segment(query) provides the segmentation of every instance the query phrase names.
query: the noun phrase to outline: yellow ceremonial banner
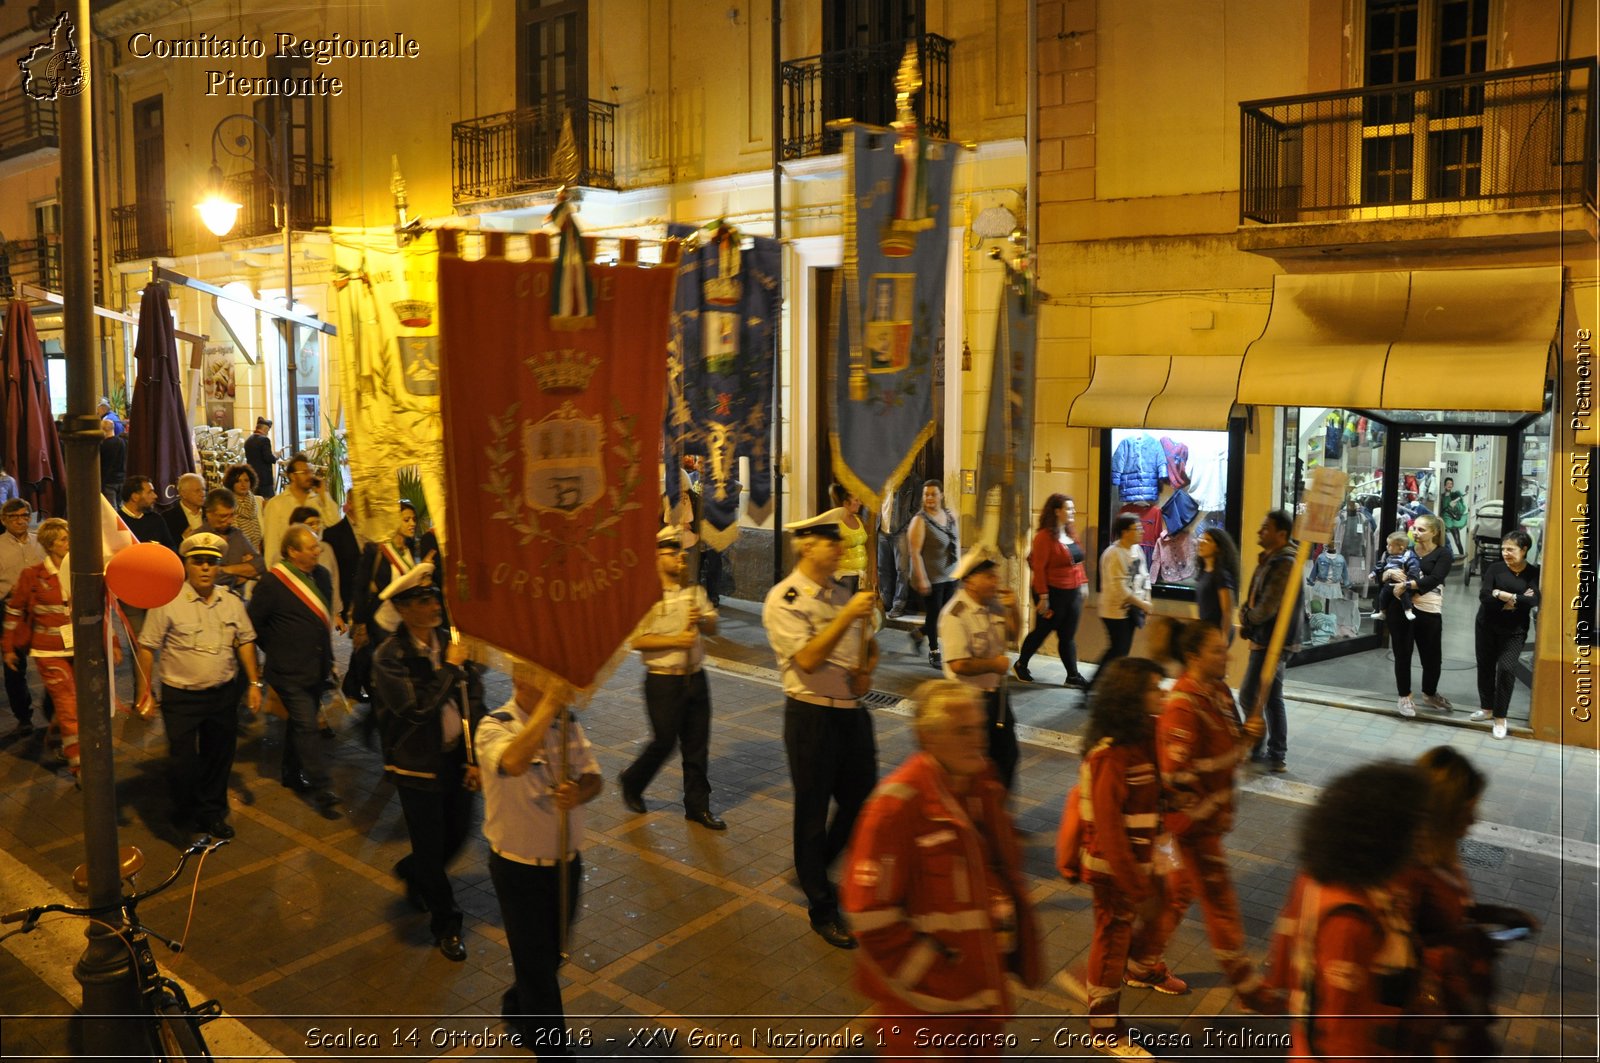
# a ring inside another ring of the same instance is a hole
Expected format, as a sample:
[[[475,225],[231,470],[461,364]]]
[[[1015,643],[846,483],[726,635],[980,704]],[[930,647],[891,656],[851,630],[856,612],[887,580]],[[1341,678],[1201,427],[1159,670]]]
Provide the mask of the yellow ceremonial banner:
[[[372,536],[381,537],[392,531],[398,498],[395,470],[417,465],[435,528],[442,534],[444,525],[443,434],[439,402],[438,247],[435,235],[426,232],[402,248],[391,231],[334,233],[336,288],[339,298],[342,395],[357,523]]]

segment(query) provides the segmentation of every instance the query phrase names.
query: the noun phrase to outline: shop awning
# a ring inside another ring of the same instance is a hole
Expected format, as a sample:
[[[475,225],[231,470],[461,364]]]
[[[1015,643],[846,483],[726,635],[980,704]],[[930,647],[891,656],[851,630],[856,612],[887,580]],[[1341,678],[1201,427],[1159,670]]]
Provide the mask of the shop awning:
[[[1269,319],[1261,337],[1247,346],[1239,379],[1238,401],[1244,404],[1378,408],[1382,405],[1385,366],[1390,346],[1404,327],[1410,275],[1398,270],[1359,273],[1276,275]],[[1424,408],[1428,403],[1411,401],[1405,405]]]
[[[1243,404],[1381,409],[1418,409],[1537,412],[1543,409],[1550,348],[1555,339],[1562,297],[1561,266],[1491,269],[1404,271],[1277,276],[1267,328],[1246,350],[1237,398]]]
[[[1411,274],[1411,293],[1404,327],[1389,352],[1383,391],[1383,407],[1536,412],[1543,410],[1549,355],[1556,335],[1562,298],[1562,266],[1490,269],[1415,271]]]
[[[1243,356],[1173,356],[1166,384],[1150,403],[1144,423],[1146,427],[1197,430],[1225,430],[1235,403]]]
[[[1146,423],[1146,414],[1153,400],[1164,388],[1168,379],[1172,359],[1162,356],[1105,355],[1094,358],[1092,376],[1089,386],[1072,404],[1066,421],[1069,425],[1085,427],[1143,427]]]

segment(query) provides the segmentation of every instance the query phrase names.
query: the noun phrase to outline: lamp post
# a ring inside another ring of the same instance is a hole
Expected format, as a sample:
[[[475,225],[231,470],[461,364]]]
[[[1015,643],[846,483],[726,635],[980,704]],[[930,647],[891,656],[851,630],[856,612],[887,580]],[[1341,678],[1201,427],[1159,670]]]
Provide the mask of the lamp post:
[[[294,312],[291,204],[292,191],[289,143],[289,107],[281,104],[278,108],[278,130],[276,135],[255,117],[244,113],[232,113],[221,118],[213,129],[208,193],[196,207],[206,228],[219,237],[227,235],[232,229],[241,206],[226,194],[217,152],[220,145],[227,154],[237,158],[247,158],[252,147],[251,136],[242,133],[229,140],[223,138],[223,127],[231,121],[243,121],[255,126],[267,147],[276,171],[265,170],[277,201],[277,220],[281,228],[285,259],[284,299],[289,313]],[[299,450],[300,438],[296,388],[297,367],[296,358],[297,329],[294,320],[284,318],[278,323],[284,338],[286,354],[284,388],[290,452]]]

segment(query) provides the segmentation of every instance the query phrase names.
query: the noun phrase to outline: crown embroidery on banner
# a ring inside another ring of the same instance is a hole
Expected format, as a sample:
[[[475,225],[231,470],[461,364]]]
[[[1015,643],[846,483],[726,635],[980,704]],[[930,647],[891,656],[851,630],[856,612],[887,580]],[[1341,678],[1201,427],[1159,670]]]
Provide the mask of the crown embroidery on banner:
[[[433,304],[425,300],[408,299],[395,301],[391,305],[401,325],[410,328],[425,328],[432,324]]]
[[[584,391],[588,388],[590,381],[600,364],[600,357],[587,352],[570,349],[550,351],[525,359],[525,364],[531,371],[539,388],[546,393],[555,394]]]

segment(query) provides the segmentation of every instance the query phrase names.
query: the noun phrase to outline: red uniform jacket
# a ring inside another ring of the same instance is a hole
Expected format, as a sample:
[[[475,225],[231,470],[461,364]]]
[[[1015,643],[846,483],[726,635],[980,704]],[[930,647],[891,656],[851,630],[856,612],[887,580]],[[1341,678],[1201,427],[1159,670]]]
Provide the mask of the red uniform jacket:
[[[1233,825],[1235,768],[1249,746],[1235,714],[1233,696],[1224,682],[1201,685],[1186,674],[1178,678],[1166,699],[1162,713],[1157,722],[1157,752],[1170,809],[1168,828],[1178,835],[1203,832],[1227,833]]]
[[[1030,985],[1041,977],[1037,931],[1010,819],[1005,809],[1006,793],[990,768],[963,798],[951,794],[945,772],[933,757],[919,752],[879,785],[857,823],[841,900],[860,943],[856,983],[865,994],[891,1013],[1011,1015],[1012,1007],[1005,976],[1008,965],[995,915],[997,898],[1014,909],[1015,947],[1008,966]]]
[[[7,603],[3,639],[3,652],[10,653],[26,647],[34,651],[61,651],[67,649],[60,629],[71,626],[70,605],[63,593],[61,573],[48,573],[43,562],[23,569]]]
[[[1087,785],[1080,779],[1079,793],[1082,839],[1081,874],[1085,882],[1109,882],[1134,901],[1144,898],[1148,893],[1154,839],[1159,827],[1161,788],[1152,750],[1145,746],[1115,745],[1105,738],[1090,752],[1084,763]]]

